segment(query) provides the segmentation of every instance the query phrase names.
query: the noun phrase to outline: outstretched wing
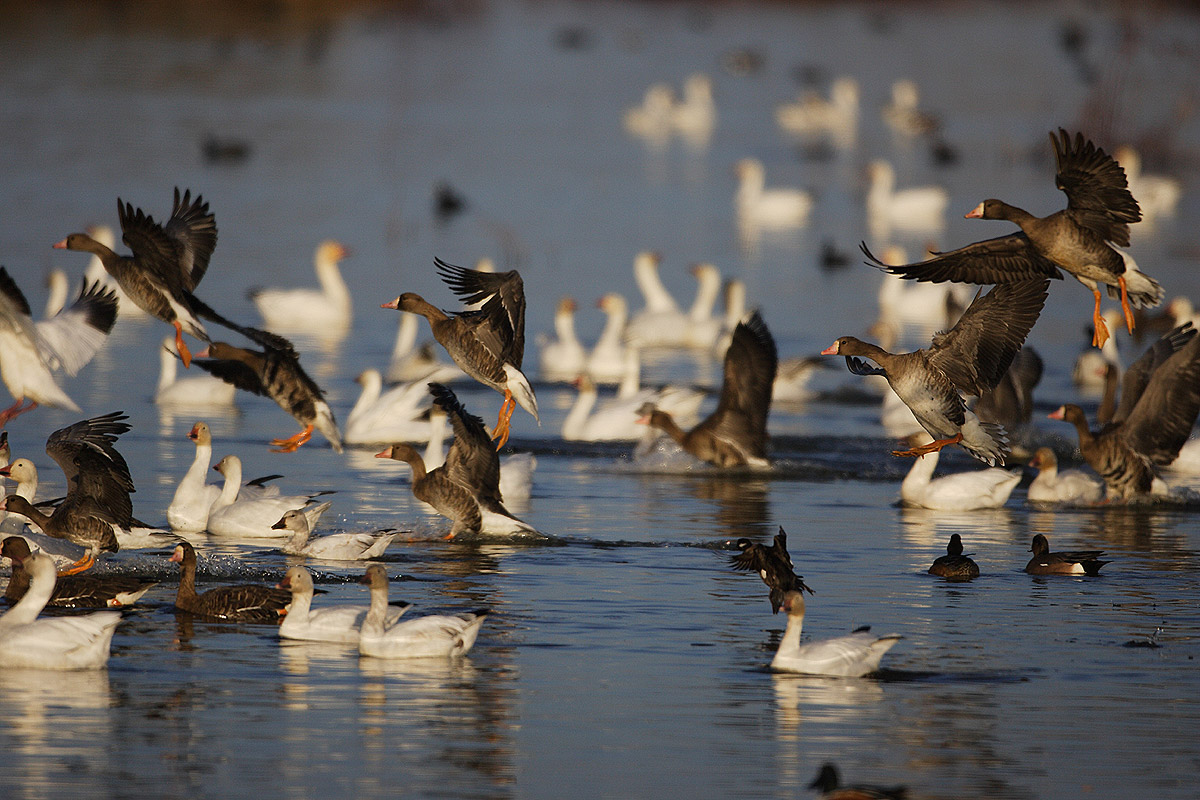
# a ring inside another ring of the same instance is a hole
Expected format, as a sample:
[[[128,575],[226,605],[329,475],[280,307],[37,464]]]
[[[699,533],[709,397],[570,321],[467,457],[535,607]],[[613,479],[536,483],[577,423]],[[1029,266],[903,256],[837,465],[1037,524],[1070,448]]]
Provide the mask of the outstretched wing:
[[[1057,162],[1056,187],[1066,194],[1068,201],[1068,212],[1078,223],[1094,232],[1103,239],[1122,247],[1130,246],[1129,223],[1139,222],[1142,217],[1139,205],[1129,190],[1124,170],[1114,159],[1079,132],[1072,138],[1068,132],[1060,128],[1057,137],[1053,131],[1049,133]]]
[[[884,263],[871,252],[864,241],[859,246],[871,266],[906,279],[937,283],[945,281],[986,285],[1045,278],[1062,279],[1062,274],[1056,266],[1037,252],[1023,232],[1015,233],[981,241],[950,251],[933,253],[933,258],[904,265],[892,265]]]
[[[520,369],[522,365],[525,340],[525,299],[522,279],[517,271],[490,273],[454,266],[435,257],[435,264],[443,280],[464,303],[471,304],[484,303],[478,310],[458,312],[458,316],[469,319],[476,330],[476,335],[491,350],[499,355],[502,361],[510,363]]]

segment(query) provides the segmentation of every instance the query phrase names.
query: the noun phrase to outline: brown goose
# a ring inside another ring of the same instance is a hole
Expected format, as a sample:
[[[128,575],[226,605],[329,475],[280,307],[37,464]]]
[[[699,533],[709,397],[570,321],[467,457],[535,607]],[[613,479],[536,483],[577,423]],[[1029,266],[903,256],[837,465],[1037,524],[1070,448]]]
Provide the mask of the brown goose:
[[[52,606],[82,608],[121,607],[133,604],[158,582],[144,581],[131,576],[121,575],[86,575],[66,575],[58,577],[48,604]],[[20,536],[6,537],[0,549],[0,554],[12,560],[13,564],[11,576],[4,596],[10,604],[19,601],[29,589],[30,576],[23,566],[24,561],[30,557],[29,543]]]
[[[956,533],[951,536],[947,546],[947,554],[937,558],[928,570],[929,574],[955,581],[965,581],[978,577],[980,573],[978,565],[968,555],[964,554],[960,535]]]
[[[786,531],[780,526],[771,546],[756,543],[747,538],[739,538],[736,543],[740,553],[731,557],[730,562],[734,569],[746,571],[756,571],[769,589],[769,597],[773,613],[777,613],[783,602],[785,592],[793,590],[798,591],[807,590],[811,595],[815,592],[803,582],[803,578],[795,574],[793,565],[786,547]]]
[[[901,277],[932,282],[952,281],[980,284],[991,284],[1042,278],[1062,278],[1060,269],[1072,274],[1095,294],[1093,345],[1100,346],[1108,339],[1107,328],[1100,315],[1100,285],[1107,285],[1110,296],[1120,298],[1129,332],[1134,328],[1131,306],[1154,306],[1162,301],[1163,289],[1155,280],[1140,272],[1132,258],[1113,247],[1129,247],[1129,224],[1141,220],[1140,206],[1129,191],[1124,171],[1108,154],[1078,133],[1073,138],[1062,128],[1057,135],[1049,133],[1057,161],[1056,186],[1068,196],[1067,208],[1041,218],[996,199],[987,199],[964,216],[971,218],[1008,220],[1020,226],[1020,232],[971,244],[918,263],[895,266],[884,264],[862,244],[863,251],[872,265]]]
[[[724,378],[720,397],[715,411],[690,431],[683,431],[669,414],[648,403],[641,408],[642,421],[664,431],[686,451],[699,459],[721,467],[750,466],[767,467],[767,420],[778,363],[775,343],[765,323],[757,311],[736,327],[724,360]]]
[[[181,565],[181,576],[175,602],[176,609],[201,617],[234,622],[254,622],[277,623],[286,613],[286,608],[291,600],[291,593],[286,590],[262,585],[246,584],[218,587],[197,595],[195,587],[196,555],[191,543],[183,542],[177,545],[169,561]]]
[[[524,350],[525,302],[522,279],[517,271],[489,273],[459,267],[434,259],[443,280],[467,304],[483,303],[481,307],[449,314],[435,307],[415,293],[406,293],[381,306],[419,314],[429,321],[433,335],[463,371],[481,383],[503,394],[504,400],[493,436],[498,439],[497,450],[508,440],[511,415],[518,403],[540,422],[536,398],[528,380],[521,371]]]
[[[1082,458],[1104,479],[1108,500],[1123,500],[1154,493],[1155,466],[1165,466],[1174,461],[1189,436],[1200,410],[1200,338],[1188,324],[1175,329],[1161,338],[1128,369],[1122,383],[1121,397],[1111,421],[1097,432],[1091,432],[1083,409],[1073,404],[1066,404],[1050,414],[1049,418],[1064,420],[1076,426]]]
[[[272,399],[305,427],[300,433],[288,438],[278,438],[271,441],[277,452],[293,452],[310,439],[315,428],[327,438],[336,452],[342,452],[341,436],[335,419],[322,390],[301,367],[298,354],[289,340],[281,336],[246,326],[233,326],[240,332],[262,347],[260,352],[216,341],[196,355],[197,365],[206,371],[239,388]]]
[[[1038,533],[1033,538],[1030,550],[1034,555],[1026,565],[1025,572],[1032,574],[1056,574],[1097,575],[1102,566],[1110,562],[1099,558],[1105,554],[1103,550],[1050,552],[1047,537]]]
[[[930,348],[896,355],[851,336],[839,337],[822,355],[844,355],[850,372],[861,375],[882,375],[935,441],[906,451],[892,451],[896,456],[917,456],[936,451],[950,444],[959,444],[976,458],[993,466],[1003,461],[1009,447],[1003,426],[983,422],[965,407],[964,394],[979,396],[998,385],[1038,317],[1046,299],[1049,280],[1043,279],[995,285],[986,295],[978,296],[951,330],[934,335]],[[857,356],[875,361],[880,367],[870,367]]]
[[[192,202],[189,189],[181,196],[177,187],[171,216],[165,225],[160,225],[149,215],[118,198],[118,211],[124,242],[133,253],[123,257],[85,233],[72,233],[52,247],[87,252],[97,256],[128,297],[148,314],[175,326],[177,351],[187,367],[191,361],[191,354],[182,339],[183,331],[205,342],[210,340],[198,317],[199,309],[192,294],[205,273],[217,240],[216,220],[199,194]]]

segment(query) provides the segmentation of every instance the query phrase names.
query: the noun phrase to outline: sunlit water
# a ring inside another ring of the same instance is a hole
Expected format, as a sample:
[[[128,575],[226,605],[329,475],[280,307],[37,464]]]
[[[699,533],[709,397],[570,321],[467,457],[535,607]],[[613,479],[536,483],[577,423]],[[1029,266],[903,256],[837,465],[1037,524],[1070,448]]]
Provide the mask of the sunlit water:
[[[198,417],[212,425],[216,455],[240,453],[248,475],[282,472],[284,489],[337,491],[321,531],[397,527],[406,531],[387,556],[393,596],[417,603],[414,613],[491,608],[475,649],[462,662],[406,664],[359,658],[352,648],[279,643],[269,627],[196,623],[172,613],[175,572],[167,550],[124,551],[106,565],[163,580],[117,629],[109,669],[94,674],[0,674],[0,794],[6,797],[90,796],[799,797],[823,761],[837,761],[846,779],[907,784],[924,797],[1195,797],[1200,772],[1196,516],[1189,508],[1032,511],[1019,488],[1002,511],[950,514],[897,508],[904,463],[893,459],[870,391],[839,364],[817,380],[824,399],[771,415],[776,467],[769,475],[647,474],[630,464],[631,446],[566,444],[557,436],[573,390],[540,383],[542,427],[518,410],[512,446],[537,453],[533,496],[523,513],[551,542],[443,542],[446,526],[412,500],[406,467],[356,450],[338,458],[319,439],[290,457],[267,453],[266,439],[293,433],[294,423],[267,400],[240,394],[238,415],[163,414],[151,403],[162,324],[121,320],[106,350],[66,388],[89,415],[123,408],[135,427],[119,441],[137,482],[135,514],[158,523],[194,451],[184,434]],[[1106,145],[1133,137],[1194,187],[1196,17],[1176,10],[1118,20],[1101,7],[817,4],[766,6],[469,3],[414,10],[366,3],[347,11],[288,11],[255,22],[193,6],[176,13],[118,6],[13,9],[0,35],[6,56],[0,87],[0,257],[38,308],[51,265],[78,276],[85,258],[48,245],[91,222],[114,224],[117,195],[164,218],[173,185],[202,192],[216,214],[221,238],[200,295],[229,315],[253,323],[249,287],[312,282],[311,250],[320,238],[337,237],[356,251],[343,267],[356,299],[353,332],[336,346],[302,341],[305,362],[344,419],[360,369],[385,366],[397,319],[378,305],[408,289],[453,306],[431,267],[434,255],[465,265],[486,254],[525,276],[529,333],[549,331],[556,298],[577,296],[581,338],[594,340],[603,322],[593,300],[613,289],[640,305],[629,266],[638,249],[661,251],[664,281],[684,303],[694,289],[685,267],[704,259],[745,280],[785,356],[818,352],[840,334],[862,335],[874,316],[878,275],[855,258],[867,231],[862,200],[870,158],[894,160],[902,186],[942,182],[952,195],[944,232],[898,237],[914,256],[930,237],[942,248],[1004,232],[1006,226],[959,218],[983,197],[1001,196],[1041,214],[1060,207],[1046,131],[1082,127]],[[862,624],[903,635],[877,680],[829,680],[773,675],[765,669],[783,628],[757,578],[727,569],[730,542],[741,535],[766,540],[782,524],[812,596],[806,632],[829,637]],[[813,152],[775,129],[773,105],[796,97],[799,73],[825,80],[847,72],[860,78],[863,99],[857,148]],[[719,119],[708,141],[643,142],[621,130],[621,114],[656,80],[679,86],[695,70],[712,75]],[[1030,341],[1046,360],[1038,416],[1078,396],[1068,378],[1092,301],[1085,289],[1058,282]],[[732,211],[735,161],[750,154],[766,162],[769,185],[807,186],[818,198],[809,227],[785,233],[739,229]],[[1134,254],[1174,294],[1196,294],[1196,194],[1187,193],[1176,216],[1134,230]],[[878,117],[893,78],[914,77],[960,156],[956,166],[936,167],[924,142],[894,139]],[[278,580],[289,562],[269,544],[202,540],[201,580]],[[1021,572],[1034,532],[1060,549],[1104,548],[1112,562],[1098,579],[1035,579]],[[14,454],[38,461],[46,497],[62,491],[62,475],[42,452],[46,435],[79,416],[43,408],[9,426]],[[984,572],[973,584],[946,584],[923,572],[958,531]],[[365,603],[359,566],[315,563],[326,603]],[[650,363],[644,377],[717,384],[720,364],[669,354]],[[444,179],[467,197],[467,212],[440,225],[432,220],[432,186]],[[244,162],[208,164],[200,146],[209,135],[250,145]],[[473,385],[457,386],[467,407],[490,422],[500,397]],[[851,257],[846,269],[822,270],[817,254],[827,241]],[[1080,59],[1059,46],[1068,22],[1086,33]],[[1069,443],[1069,429],[1046,420],[1042,433]],[[964,456],[947,454],[946,467],[975,468]]]

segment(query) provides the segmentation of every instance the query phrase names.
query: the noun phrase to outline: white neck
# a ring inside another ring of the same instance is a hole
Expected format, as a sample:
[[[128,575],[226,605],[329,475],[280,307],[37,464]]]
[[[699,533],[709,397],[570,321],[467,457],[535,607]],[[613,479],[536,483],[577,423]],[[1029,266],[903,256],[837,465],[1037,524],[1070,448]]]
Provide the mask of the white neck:
[[[198,485],[204,485],[212,456],[212,448],[211,443],[205,444],[197,443],[194,460],[181,481],[181,485],[194,483]]]
[[[786,628],[777,652],[781,654],[788,654],[797,650],[800,646],[804,615],[803,610],[798,614],[788,614]],[[804,601],[800,600],[798,602],[802,603]]]
[[[306,621],[309,615],[313,593],[311,589],[306,591],[298,592],[293,591],[292,596],[292,600],[284,620],[285,624],[288,620]]]
[[[369,407],[375,404],[380,396],[382,388],[382,377],[378,371],[373,369],[368,369],[361,374],[362,388],[360,395],[348,416],[348,420],[355,418]]]
[[[735,279],[729,282],[726,294],[725,327],[732,329],[737,325],[745,314],[746,287],[743,281]]]
[[[164,347],[160,349],[160,374],[157,386],[157,392],[161,392],[170,386],[175,383],[177,374],[176,357]]]
[[[39,554],[26,559],[24,566],[30,575],[30,587],[21,600],[0,618],[0,628],[15,625],[29,624],[35,620],[47,604],[53,592],[56,581],[54,562],[50,557]]]
[[[581,386],[576,399],[570,410],[564,419],[562,426],[562,433],[564,438],[576,438],[581,435],[591,412],[597,400],[597,392],[594,384],[588,383]]]
[[[635,261],[635,279],[644,297],[648,309],[658,312],[677,311],[677,306],[675,301],[667,291],[661,281],[656,262],[649,256],[639,256]]]
[[[424,455],[425,468],[429,472],[442,465],[445,461],[444,446],[447,419],[445,414],[438,413],[430,415],[430,437]]]
[[[697,277],[698,283],[697,292],[689,313],[689,318],[694,321],[700,321],[710,318],[720,292],[720,275],[715,269],[703,268],[698,271]]]
[[[341,308],[349,307],[350,297],[348,289],[341,275],[338,262],[318,253],[314,260],[316,275],[324,293],[329,300]]]
[[[624,358],[624,369],[617,393],[618,398],[627,398],[637,394],[640,389],[640,352],[635,348],[631,347],[626,352]]]
[[[626,325],[628,314],[626,305],[622,302],[606,304],[607,320],[595,348],[612,347],[619,345]],[[612,308],[613,304],[617,308]]]
[[[901,493],[909,489],[915,489],[929,484],[940,457],[938,451],[917,457],[901,485]]]
[[[403,358],[413,352],[419,330],[417,315],[404,311],[399,312],[401,317],[398,329],[397,336],[391,357],[393,361]]]
[[[570,311],[561,311],[556,313],[554,321],[556,334],[560,342],[569,343],[577,343],[578,341],[576,334],[574,320],[574,313]]]
[[[361,632],[363,636],[378,636],[383,634],[388,604],[388,593],[386,587],[377,588],[372,586],[370,590],[370,604],[368,612],[362,623]]]
[[[223,507],[230,505],[236,500],[241,488],[242,470],[240,460],[233,458],[227,458],[223,470],[225,480],[220,495],[210,508],[210,515]]]

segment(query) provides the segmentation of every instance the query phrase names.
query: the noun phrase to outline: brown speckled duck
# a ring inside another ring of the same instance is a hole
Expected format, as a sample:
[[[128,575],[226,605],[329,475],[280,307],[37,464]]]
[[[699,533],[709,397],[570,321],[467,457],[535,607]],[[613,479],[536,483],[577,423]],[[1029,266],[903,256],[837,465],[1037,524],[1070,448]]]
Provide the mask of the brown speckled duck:
[[[276,623],[286,614],[286,608],[291,600],[291,593],[286,590],[262,585],[248,584],[218,587],[197,595],[195,587],[196,567],[197,563],[195,551],[190,543],[184,542],[178,544],[169,560],[181,565],[181,576],[175,602],[176,609],[201,617],[232,622],[253,622]]]

